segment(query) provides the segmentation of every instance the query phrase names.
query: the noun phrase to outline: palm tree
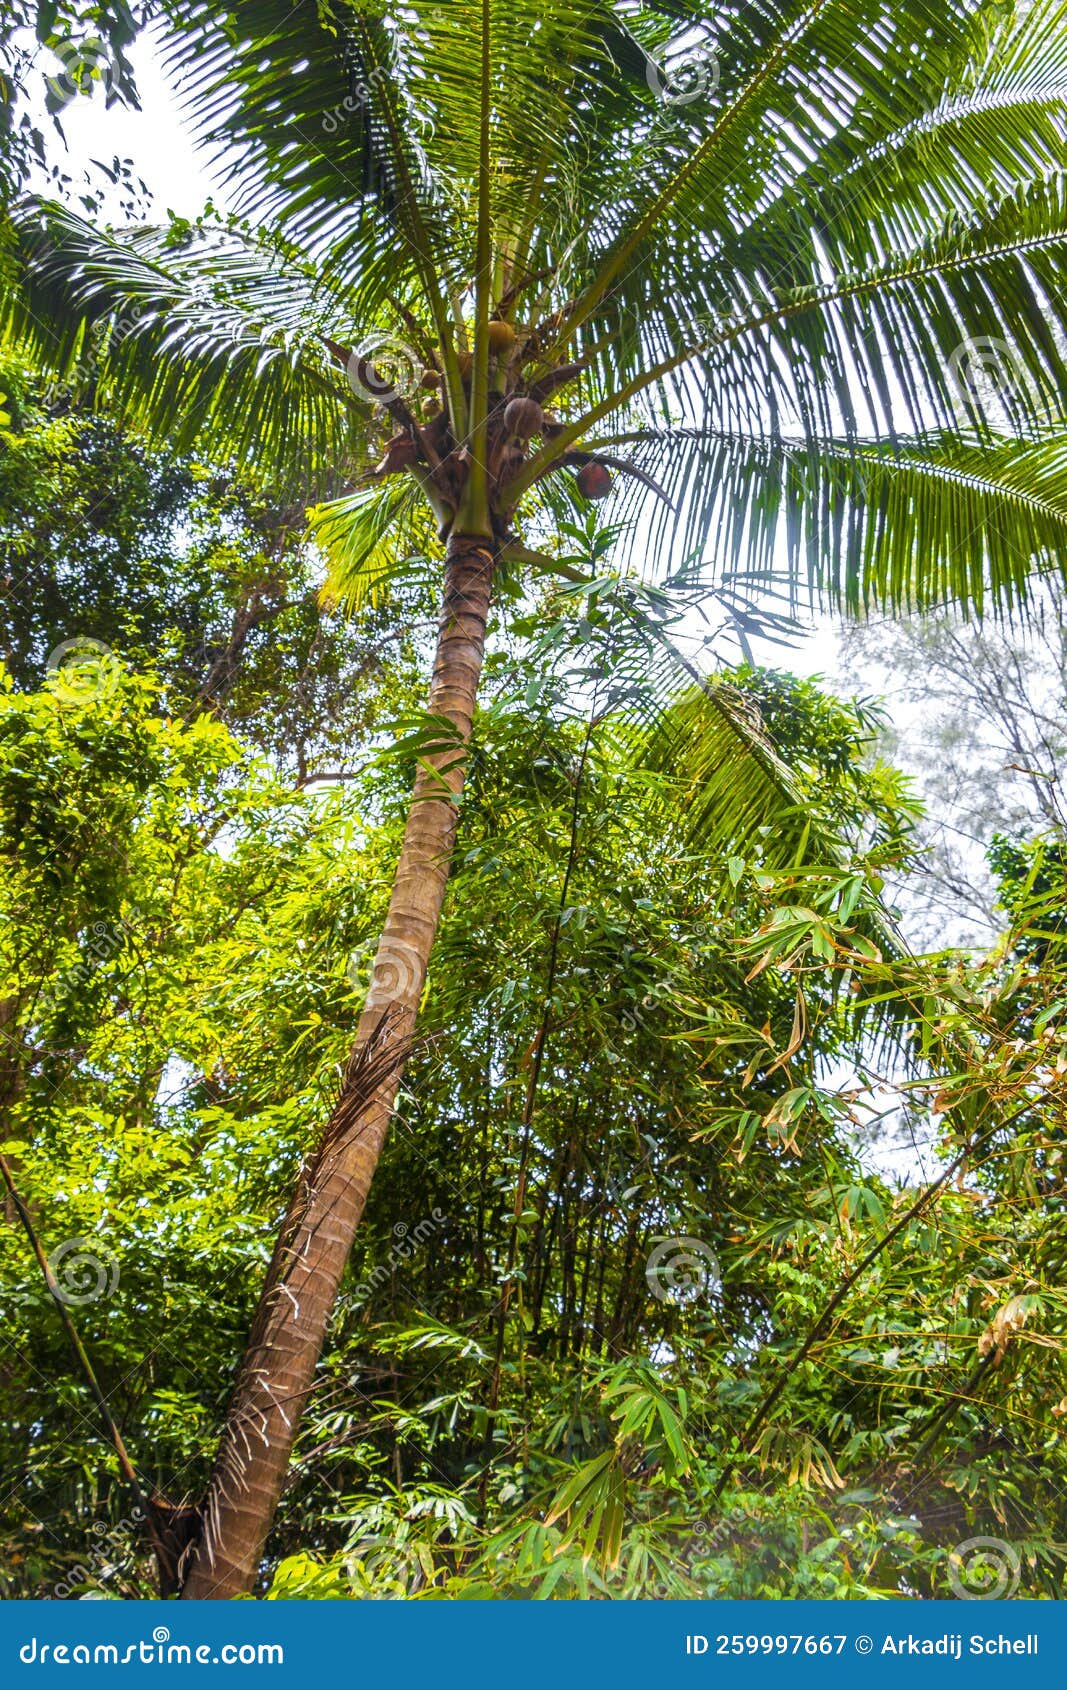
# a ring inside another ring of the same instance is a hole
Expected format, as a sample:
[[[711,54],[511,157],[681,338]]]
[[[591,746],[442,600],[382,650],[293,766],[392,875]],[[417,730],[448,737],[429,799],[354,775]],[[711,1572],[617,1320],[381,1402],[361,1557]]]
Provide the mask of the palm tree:
[[[983,0],[761,0],[728,8],[602,0],[416,0],[385,19],[348,0],[234,0],[225,9],[165,0],[166,52],[199,130],[219,144],[238,210],[230,221],[106,235],[57,204],[22,212],[23,286],[5,304],[7,328],[55,367],[89,366],[101,400],[176,445],[252,458],[280,485],[322,501],[312,517],[338,589],[357,598],[437,529],[444,555],[439,634],[412,803],[374,973],[337,1103],[288,1209],[238,1380],[183,1594],[229,1598],[253,1587],[342,1273],[393,1110],[444,898],[495,575],[502,569],[551,569],[551,524],[577,500],[614,493],[635,547],[708,579],[742,558],[752,574],[781,566],[841,606],[1025,603],[1028,578],[1067,556],[1067,481],[1057,427],[1067,386],[1067,213],[1063,167],[1067,50],[1064,6],[1041,0],[1019,16]],[[765,764],[736,755],[750,782],[720,783],[740,831]],[[352,491],[383,411],[394,432]],[[720,710],[723,746],[742,731]]]

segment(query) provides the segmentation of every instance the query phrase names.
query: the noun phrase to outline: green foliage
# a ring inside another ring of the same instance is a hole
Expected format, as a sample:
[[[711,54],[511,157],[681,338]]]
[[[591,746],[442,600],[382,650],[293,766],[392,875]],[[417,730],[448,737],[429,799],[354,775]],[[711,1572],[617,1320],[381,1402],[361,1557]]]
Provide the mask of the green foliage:
[[[320,599],[321,565],[305,540],[302,509],[281,505],[255,476],[155,449],[79,401],[74,389],[47,384],[16,363],[0,363],[0,388],[6,397],[7,419],[0,422],[0,540],[6,563],[0,590],[0,633],[9,671],[20,686],[33,686],[85,639],[161,676],[173,711],[211,711],[235,731],[244,732],[300,777],[346,765],[376,726],[376,684],[387,661],[402,656],[401,603],[413,604],[416,592],[400,589],[354,633]]]
[[[989,853],[990,864],[999,879],[999,900],[1011,920],[1017,954],[1032,960],[1035,966],[1052,963],[1064,964],[1067,935],[1067,879],[1067,847],[1061,838],[1053,836],[1025,842],[996,837]]]
[[[12,1594],[149,1588],[145,1549],[83,1373],[68,1358],[51,1286],[60,1286],[149,1492],[198,1498],[287,1193],[337,1090],[380,929],[413,768],[466,750],[449,718],[416,713],[407,661],[420,642],[431,528],[484,537],[500,555],[496,607],[449,899],[396,1115],[336,1309],[266,1561],[275,1597],[937,1596],[957,1587],[956,1548],[974,1534],[998,1537],[1021,1594],[1063,1589],[1063,1006],[1060,839],[996,848],[1010,930],[992,958],[910,956],[878,903],[885,872],[907,873],[913,804],[897,775],[871,757],[872,712],[753,666],[709,676],[678,654],[678,623],[714,582],[746,631],[746,597],[779,571],[835,604],[1026,609],[1035,576],[1063,567],[1067,289],[1062,136],[1065,12],[1058,0],[1020,10],[879,0],[834,7],[768,0],[715,19],[716,76],[704,99],[663,102],[655,85],[698,9],[416,1],[383,20],[347,0],[243,0],[224,9],[164,0],[163,40],[195,124],[225,150],[238,210],[115,234],[58,201],[11,214],[0,323],[11,347],[0,448],[0,524],[20,587],[0,708],[2,1138],[7,1200],[0,1295],[15,1368],[0,1378],[4,1467],[26,1477],[2,1505],[3,1575]],[[931,1160],[893,1181],[868,1156],[872,1112],[894,1112]],[[368,337],[398,352],[403,380],[384,395],[403,480],[360,374]],[[125,74],[126,11],[34,9],[42,41],[100,22]],[[598,527],[571,477],[591,454],[617,474],[614,522]],[[559,408],[532,445],[502,417],[515,385]],[[333,596],[366,614],[353,645],[318,599],[320,558]],[[400,663],[381,667],[374,637],[412,622]],[[25,170],[32,136],[6,148],[4,193]],[[510,375],[491,346],[504,321],[516,335]],[[91,1554],[93,1518],[111,1525],[106,1566]],[[308,763],[366,738],[338,771]],[[651,580],[611,564],[628,546]]]
[[[946,1595],[952,1547],[978,1532],[1006,1539],[1032,1595],[1056,1588],[1062,1331],[1061,1168],[1047,1018],[1026,1039],[1012,1010],[1024,985],[1030,1026],[1039,977],[890,958],[856,941],[856,895],[834,870],[771,868],[759,842],[718,858],[693,841],[700,796],[688,778],[664,806],[626,712],[529,710],[523,662],[498,654],[467,787],[461,858],[424,1005],[423,1032],[339,1305],[272,1550],[274,1596],[599,1597]],[[94,1259],[75,1317],[147,1481],[173,1498],[198,1494],[284,1194],[335,1083],[386,895],[406,769],[396,757],[338,795],[293,797],[204,717],[182,726],[156,714],[157,686],[106,659],[60,675],[40,694],[4,693],[0,725],[7,1045],[17,1051],[4,1151],[50,1255],[72,1239]],[[0,1291],[18,1372],[5,1387],[5,1460],[28,1475],[2,1521],[9,1592],[45,1594],[63,1580],[112,1594],[149,1591],[145,1551],[26,1240],[13,1228]],[[974,1142],[973,1179],[908,1220],[918,1192],[886,1184],[855,1156],[865,1114],[854,1084],[828,1085],[827,1064],[866,1065],[872,1052],[847,986],[928,1005],[930,1050],[974,1040],[971,1072],[916,1074],[899,1093],[918,1128],[932,1107]],[[743,671],[730,679],[740,698],[774,700],[779,748],[876,855],[853,863],[857,886],[896,845],[883,782],[851,761],[870,725],[807,685]],[[886,1241],[802,1360],[797,1349],[834,1292],[881,1241]],[[109,1524],[107,1564],[92,1553],[98,1523]],[[543,1064],[530,1100],[530,1053],[539,1041]],[[63,1411],[40,1413],[46,1376]]]

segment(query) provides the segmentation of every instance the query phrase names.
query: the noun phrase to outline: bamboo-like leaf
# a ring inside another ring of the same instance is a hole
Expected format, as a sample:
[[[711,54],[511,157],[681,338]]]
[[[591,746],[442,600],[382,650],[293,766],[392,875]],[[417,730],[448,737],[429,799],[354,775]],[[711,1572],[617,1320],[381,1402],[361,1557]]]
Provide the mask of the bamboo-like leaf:
[[[326,597],[358,612],[365,604],[378,602],[392,575],[419,538],[426,539],[426,508],[420,504],[417,486],[408,478],[396,476],[311,509],[308,513],[310,531],[327,561]]]

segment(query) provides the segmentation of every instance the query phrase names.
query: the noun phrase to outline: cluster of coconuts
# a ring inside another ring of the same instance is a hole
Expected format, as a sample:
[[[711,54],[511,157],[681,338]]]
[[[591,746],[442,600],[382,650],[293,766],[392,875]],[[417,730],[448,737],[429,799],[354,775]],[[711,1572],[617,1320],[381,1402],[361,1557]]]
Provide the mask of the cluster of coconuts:
[[[528,394],[512,397],[505,407],[502,420],[505,434],[524,447],[536,434],[549,441],[558,435],[565,426],[556,415],[544,409],[536,398]],[[593,501],[607,497],[612,485],[612,476],[607,466],[594,459],[583,463],[576,476],[576,485],[583,496]],[[518,336],[512,324],[502,319],[493,319],[488,323],[487,336],[491,360],[497,362],[509,358]],[[401,447],[402,436],[397,436],[389,445],[383,465],[388,461],[390,470],[406,468],[411,460],[404,460],[405,447]],[[472,373],[473,357],[469,351],[459,351],[458,362],[461,378],[468,381]],[[427,368],[422,375],[422,386],[427,389],[439,389],[443,382],[438,370]]]
[[[554,414],[545,411],[539,402],[530,395],[520,395],[512,398],[505,407],[503,418],[504,429],[508,435],[525,445],[532,436],[540,435],[548,441],[559,434],[564,426]],[[612,485],[612,476],[606,465],[591,459],[582,465],[576,476],[577,488],[586,499],[599,500],[606,497]]]

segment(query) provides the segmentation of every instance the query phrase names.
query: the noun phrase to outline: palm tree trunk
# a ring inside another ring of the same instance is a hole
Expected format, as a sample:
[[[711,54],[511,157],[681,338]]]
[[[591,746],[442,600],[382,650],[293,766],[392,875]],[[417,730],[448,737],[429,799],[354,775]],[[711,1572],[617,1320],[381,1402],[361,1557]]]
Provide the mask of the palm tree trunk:
[[[315,1154],[305,1167],[280,1233],[233,1396],[203,1510],[203,1532],[192,1554],[182,1593],[186,1599],[229,1599],[251,1591],[286,1477],[290,1455],[344,1269],[384,1141],[410,1044],[440,916],[457,825],[456,797],[462,785],[484,647],[493,568],[492,541],[467,535],[449,538],[440,626],[428,711],[455,728],[454,742],[428,752],[417,775],[388,912],[369,989],[339,1097]]]

